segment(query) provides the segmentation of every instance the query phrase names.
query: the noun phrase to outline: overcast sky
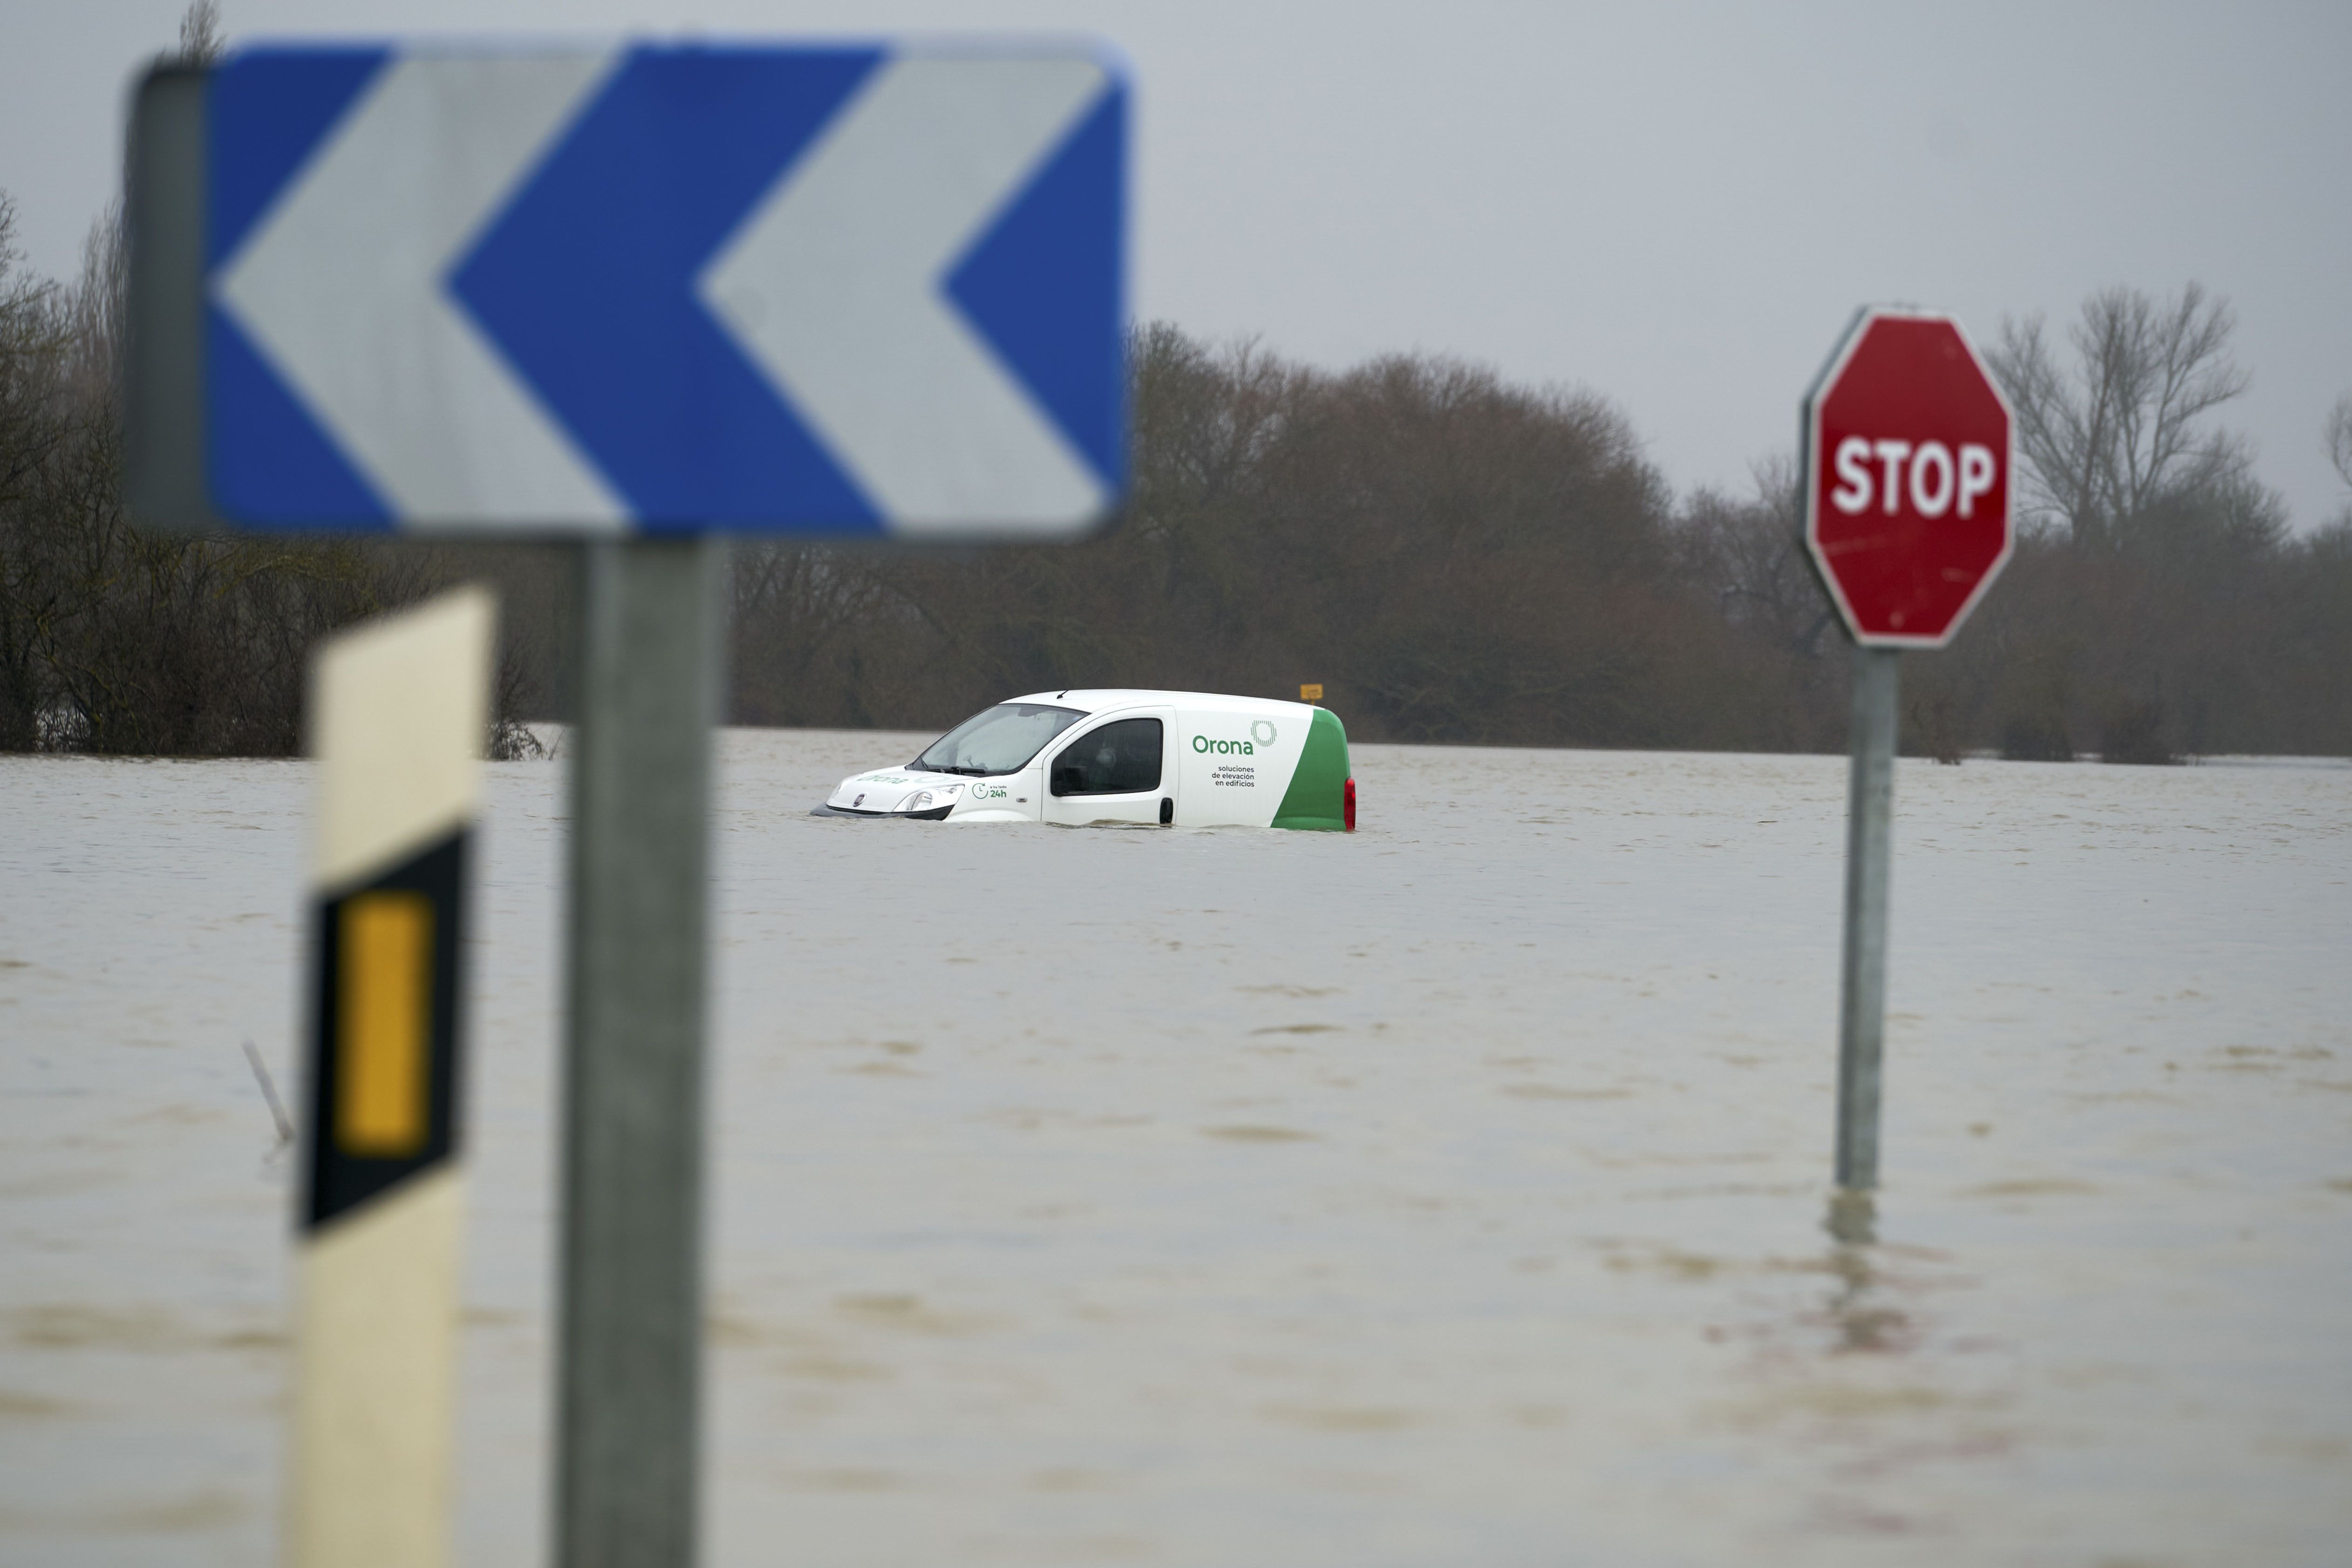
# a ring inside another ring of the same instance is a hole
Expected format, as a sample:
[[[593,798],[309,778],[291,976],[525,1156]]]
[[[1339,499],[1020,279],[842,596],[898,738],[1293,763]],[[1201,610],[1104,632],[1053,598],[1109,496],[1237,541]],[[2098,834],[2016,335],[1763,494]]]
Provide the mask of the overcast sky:
[[[1516,380],[1588,385],[1621,404],[1674,484],[1742,487],[1751,460],[1793,447],[1797,400],[1856,304],[1903,300],[1953,311],[1982,340],[2007,312],[2068,319],[2089,291],[2115,282],[2166,293],[2194,278],[2234,303],[2252,391],[2227,411],[2305,527],[2332,517],[2348,500],[2321,446],[2327,409],[2352,384],[2352,4],[1866,5],[1341,3],[1226,0],[222,0],[228,37],[400,34],[831,34],[1015,26],[1087,30],[1122,46],[1138,75],[1135,310],[1215,338],[1254,333],[1279,353],[1334,368],[1390,350],[1439,351],[1491,364]],[[0,0],[0,184],[20,203],[20,242],[37,270],[66,275],[119,169],[122,91],[137,61],[173,42],[184,0]]]

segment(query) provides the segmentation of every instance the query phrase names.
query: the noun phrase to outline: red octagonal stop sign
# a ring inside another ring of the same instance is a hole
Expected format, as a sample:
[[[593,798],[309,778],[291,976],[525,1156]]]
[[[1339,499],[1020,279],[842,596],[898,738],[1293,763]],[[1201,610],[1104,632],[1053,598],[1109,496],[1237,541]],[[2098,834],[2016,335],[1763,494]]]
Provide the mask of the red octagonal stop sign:
[[[1940,315],[1871,308],[1861,313],[1814,385],[1806,402],[1806,543],[1854,639],[1865,645],[1937,647],[1949,639],[2011,554],[2011,418],[2007,404],[1956,321]]]

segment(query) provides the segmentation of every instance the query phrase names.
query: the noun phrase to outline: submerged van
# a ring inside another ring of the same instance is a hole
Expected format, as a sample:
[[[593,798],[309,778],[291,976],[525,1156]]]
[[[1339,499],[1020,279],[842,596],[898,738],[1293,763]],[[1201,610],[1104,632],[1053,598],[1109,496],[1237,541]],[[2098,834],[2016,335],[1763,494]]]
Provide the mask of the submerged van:
[[[1353,832],[1356,797],[1344,727],[1328,710],[1298,702],[1176,691],[1076,689],[1022,697],[987,709],[950,731],[904,767],[882,769],[847,778],[814,815],[961,821],[1038,821],[1067,825],[1246,826]]]

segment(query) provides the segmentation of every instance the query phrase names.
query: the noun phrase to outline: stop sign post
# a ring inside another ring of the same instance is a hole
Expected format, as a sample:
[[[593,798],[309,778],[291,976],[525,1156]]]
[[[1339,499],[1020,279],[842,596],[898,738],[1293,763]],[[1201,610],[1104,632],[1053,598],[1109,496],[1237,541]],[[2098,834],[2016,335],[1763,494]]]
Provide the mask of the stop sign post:
[[[1957,321],[1932,312],[1869,307],[1859,312],[1805,398],[1802,442],[1806,547],[1854,643],[1849,831],[1843,961],[1835,1178],[1840,1188],[1861,1192],[1877,1184],[1894,759],[1898,724],[1898,661],[1902,648],[1943,647],[1989,588],[2012,550],[2011,410]]]

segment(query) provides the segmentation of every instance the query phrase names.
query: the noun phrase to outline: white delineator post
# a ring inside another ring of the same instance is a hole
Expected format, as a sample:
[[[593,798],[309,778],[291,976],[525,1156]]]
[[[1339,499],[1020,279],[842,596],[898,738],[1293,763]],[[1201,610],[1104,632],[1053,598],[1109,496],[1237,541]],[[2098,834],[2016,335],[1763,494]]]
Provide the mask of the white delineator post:
[[[320,775],[296,1290],[298,1298],[285,1556],[293,1568],[437,1568],[447,1561],[462,1208],[458,1129],[468,858],[478,798],[495,610],[488,592],[468,587],[331,638],[313,660],[309,717]]]

